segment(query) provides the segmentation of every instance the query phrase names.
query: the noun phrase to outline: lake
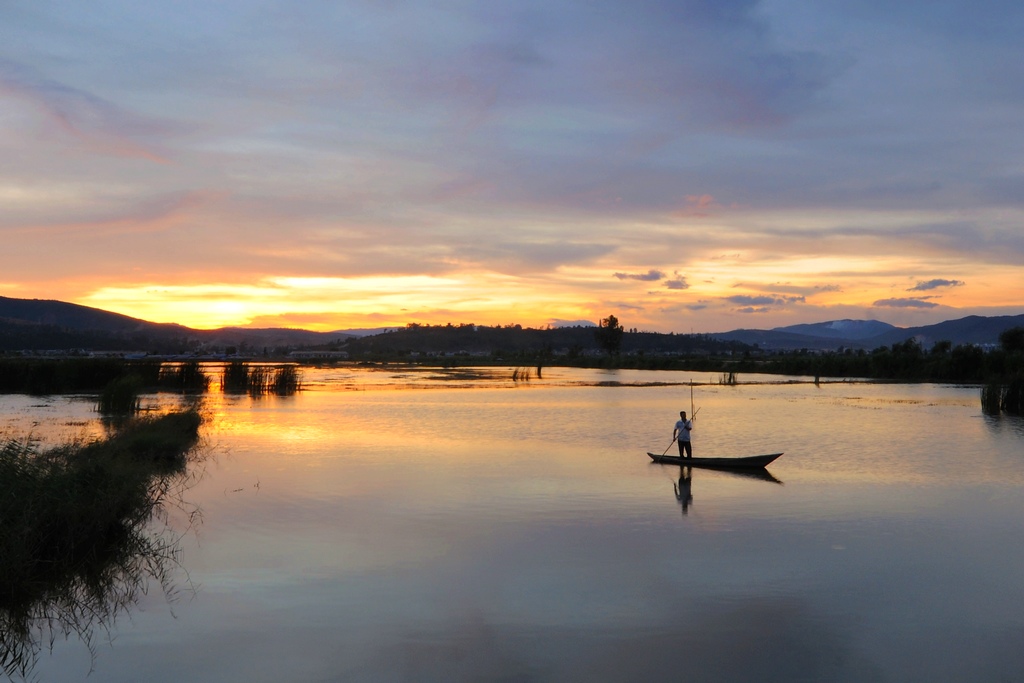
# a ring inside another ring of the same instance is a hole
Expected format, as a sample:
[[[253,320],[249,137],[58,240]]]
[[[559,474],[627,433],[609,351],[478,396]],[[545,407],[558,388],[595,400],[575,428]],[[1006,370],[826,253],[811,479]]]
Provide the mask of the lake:
[[[724,386],[717,374],[544,368],[542,376],[513,382],[511,369],[305,369],[305,390],[292,397],[225,396],[215,389],[204,401],[204,438],[192,481],[153,532],[172,535],[178,547],[169,582],[152,581],[146,594],[92,633],[93,652],[77,635],[43,644],[32,674],[41,681],[255,682],[414,681],[1024,681],[1024,419],[982,415],[978,388],[923,384],[830,383],[750,374]],[[32,434],[45,443],[101,433],[92,403],[79,397],[0,396],[0,434]],[[698,412],[693,438],[697,456],[736,456],[785,451],[762,479],[717,471],[653,464],[645,453],[666,451],[679,410],[691,411],[691,395]],[[146,404],[167,408],[178,397],[146,396]]]

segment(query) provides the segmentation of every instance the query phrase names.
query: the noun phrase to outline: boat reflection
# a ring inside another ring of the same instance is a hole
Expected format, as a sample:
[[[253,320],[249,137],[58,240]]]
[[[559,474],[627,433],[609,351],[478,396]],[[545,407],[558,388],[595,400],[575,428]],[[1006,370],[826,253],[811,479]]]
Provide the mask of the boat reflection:
[[[754,479],[782,485],[782,481],[774,476],[766,469],[750,469],[728,470],[715,470],[718,472],[733,476],[744,478]]]
[[[673,487],[676,499],[681,508],[681,513],[686,516],[693,504],[692,483],[693,468],[682,466],[680,470],[680,475],[678,481],[673,481]],[[731,470],[714,470],[715,474],[758,480],[783,485],[783,482],[774,476],[766,469],[739,469]]]

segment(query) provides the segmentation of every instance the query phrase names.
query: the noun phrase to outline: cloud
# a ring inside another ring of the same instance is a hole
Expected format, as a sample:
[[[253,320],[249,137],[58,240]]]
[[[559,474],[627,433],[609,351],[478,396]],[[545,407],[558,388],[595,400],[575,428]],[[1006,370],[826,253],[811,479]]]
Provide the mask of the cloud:
[[[679,217],[707,217],[715,208],[720,208],[714,197],[708,194],[702,195],[689,195],[685,197],[685,207],[673,213]]]
[[[153,146],[139,143],[135,138],[145,136],[161,135],[171,131],[167,123],[141,117],[112,102],[108,101],[80,88],[74,87],[43,76],[34,69],[0,58],[0,95],[7,94],[28,102],[42,114],[51,127],[68,135],[94,152],[115,156],[141,158],[163,163],[167,161],[162,154],[158,154]]]
[[[889,298],[875,301],[872,305],[876,307],[895,308],[909,308],[928,309],[938,307],[939,304],[919,299],[903,298]]]
[[[963,286],[966,282],[958,280],[938,279],[934,279],[924,282],[919,282],[913,287],[905,291],[927,291],[937,289],[939,288]]]
[[[658,281],[665,277],[665,273],[651,268],[647,273],[637,274],[617,272],[613,275],[620,280]]]
[[[615,251],[615,246],[593,242],[559,240],[553,234],[552,238],[543,238],[513,242],[476,236],[448,247],[451,257],[463,263],[476,263],[499,272],[538,271],[549,271],[565,265],[586,263]],[[440,235],[429,241],[427,245],[437,245],[446,241]]]
[[[762,291],[771,296],[790,295],[799,299],[824,292],[830,292],[841,291],[837,285],[792,284],[787,282],[773,282],[769,284],[764,284],[748,281],[740,281],[732,285],[733,288],[751,291]]]
[[[748,295],[733,295],[724,299],[730,303],[747,306],[777,306],[795,303],[802,303],[806,301],[804,296]]]
[[[157,3],[100,2],[93,5],[0,3],[4,39],[0,54],[0,147],[11,161],[0,183],[6,280],[39,282],[28,296],[55,296],[47,281],[241,282],[269,275],[333,276],[487,274],[487,284],[468,288],[507,307],[527,289],[547,303],[574,301],[556,310],[537,305],[528,324],[604,311],[609,290],[628,300],[710,300],[710,312],[657,320],[662,329],[716,326],[740,308],[773,308],[778,318],[834,317],[835,305],[855,306],[900,292],[944,294],[943,306],[880,304],[872,310],[899,319],[934,317],[968,299],[961,280],[915,281],[946,273],[952,256],[994,307],[1021,302],[1024,203],[1016,149],[1005,140],[1018,127],[1024,91],[1018,64],[1021,6],[1004,3],[987,14],[964,7],[924,13],[920,2],[894,9],[883,3],[812,3],[800,9],[760,0],[676,0],[437,3],[382,2],[221,4],[184,0],[170,10]],[[416,311],[438,304],[411,290],[401,302]],[[163,204],[173,197],[215,198],[194,206]],[[766,297],[754,303],[716,298],[732,292]],[[790,295],[829,301],[817,308]],[[139,162],[154,153],[173,163]],[[755,283],[722,292],[737,280]]]

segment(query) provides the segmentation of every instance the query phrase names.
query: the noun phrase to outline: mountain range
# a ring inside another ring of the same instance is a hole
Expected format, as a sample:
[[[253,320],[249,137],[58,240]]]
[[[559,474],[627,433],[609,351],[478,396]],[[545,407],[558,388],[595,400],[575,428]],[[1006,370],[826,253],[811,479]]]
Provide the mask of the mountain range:
[[[927,349],[938,341],[950,341],[953,345],[968,344],[987,346],[999,345],[999,336],[1004,330],[1019,326],[1024,327],[1024,315],[1012,316],[970,316],[925,326],[903,328],[872,320],[841,320],[774,328],[769,330],[743,329],[711,335],[718,339],[737,341],[768,350],[834,350],[840,347],[868,350],[903,342],[912,337]]]
[[[229,346],[257,350],[321,346],[341,343],[350,338],[371,336],[386,330],[341,330],[325,332],[280,328],[261,329],[229,327],[212,330],[196,330],[178,324],[155,323],[103,310],[60,301],[0,297],[0,351],[56,349],[121,350],[141,350],[163,353],[175,353]],[[741,329],[704,336],[720,341],[738,342],[768,350],[834,350],[838,348],[873,349],[914,338],[927,348],[939,341],[949,341],[953,344],[998,345],[1000,333],[1006,329],[1024,325],[1024,315],[991,317],[971,316],[927,326],[902,328],[874,320],[838,320],[768,329]],[[629,351],[628,334],[623,343],[623,351]]]

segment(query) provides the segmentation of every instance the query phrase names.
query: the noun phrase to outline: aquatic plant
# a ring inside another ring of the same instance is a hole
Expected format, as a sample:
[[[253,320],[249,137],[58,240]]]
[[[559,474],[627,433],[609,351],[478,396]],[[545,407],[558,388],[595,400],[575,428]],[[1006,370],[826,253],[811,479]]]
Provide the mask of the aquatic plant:
[[[153,387],[157,385],[161,363],[153,360],[128,360],[116,358],[66,358],[58,359],[36,358],[0,358],[0,393],[24,393],[38,395],[79,392],[99,392],[113,380],[130,375],[139,376],[144,386]]]
[[[116,416],[127,416],[138,412],[140,408],[140,396],[143,386],[143,381],[140,376],[132,374],[120,377],[110,381],[99,396],[98,407],[99,412],[105,415]]]
[[[232,361],[224,366],[222,377],[222,391],[226,393],[240,394],[248,392],[249,368],[247,364],[241,361]]]
[[[984,413],[998,415],[1001,410],[1002,392],[1003,386],[997,382],[993,382],[982,387],[981,392],[981,406]]]
[[[1004,383],[998,382],[991,382],[983,387],[981,393],[981,401],[983,412],[990,414],[997,414],[1004,412],[1014,415],[1024,415],[1024,374],[1016,374]]]
[[[169,592],[170,578],[178,554],[175,540],[149,530],[149,522],[184,478],[188,455],[196,444],[201,418],[195,411],[134,420],[104,440],[81,444],[69,444],[42,451],[26,440],[10,440],[0,444],[0,481],[4,482],[4,496],[0,496],[0,667],[6,676],[26,678],[45,642],[75,633],[92,649],[94,629],[109,630],[116,615],[126,610],[154,578]]]
[[[1003,391],[1001,399],[1001,406],[1002,410],[1010,414],[1019,415],[1024,414],[1024,375],[1017,375],[1010,379]]]
[[[301,388],[301,384],[298,370],[296,366],[292,365],[285,365],[277,368],[273,381],[273,392],[278,395],[291,395],[298,392]]]
[[[258,365],[251,366],[243,363],[242,367],[230,368],[231,376],[228,376],[229,369],[225,368],[225,391],[237,393],[244,391],[253,397],[257,397],[269,394],[275,394],[281,396],[291,395],[297,393],[301,387],[299,372],[296,366],[291,364],[278,366]]]
[[[518,367],[513,370],[512,377],[513,382],[525,381],[528,382],[531,378],[531,372],[530,368]],[[540,371],[538,368],[538,378],[540,378]]]
[[[186,393],[202,393],[208,390],[210,379],[203,372],[198,361],[188,361],[180,363],[169,363],[161,366],[159,376],[159,385],[161,389]]]

